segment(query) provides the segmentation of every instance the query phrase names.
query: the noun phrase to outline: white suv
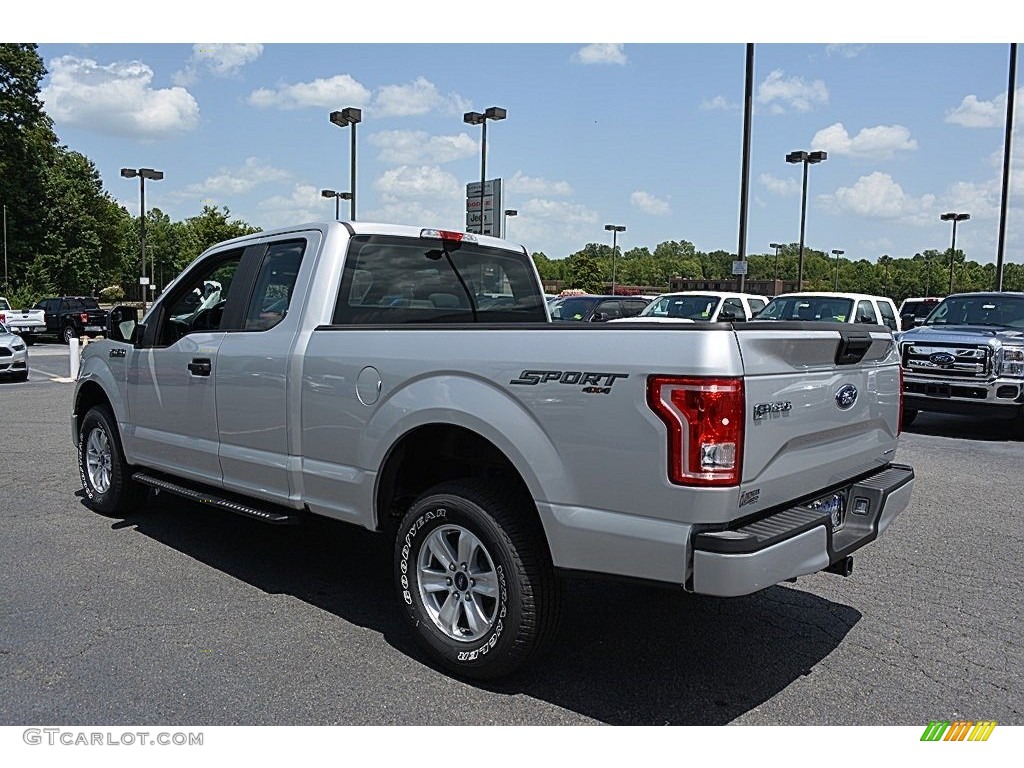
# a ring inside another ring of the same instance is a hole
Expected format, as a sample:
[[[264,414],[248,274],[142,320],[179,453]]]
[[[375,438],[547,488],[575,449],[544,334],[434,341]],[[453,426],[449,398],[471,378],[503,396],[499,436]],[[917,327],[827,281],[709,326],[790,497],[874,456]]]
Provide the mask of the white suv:
[[[895,333],[901,330],[894,302],[890,298],[862,294],[827,292],[804,292],[779,295],[773,298],[758,316],[758,320],[801,320],[874,324],[886,326]]]

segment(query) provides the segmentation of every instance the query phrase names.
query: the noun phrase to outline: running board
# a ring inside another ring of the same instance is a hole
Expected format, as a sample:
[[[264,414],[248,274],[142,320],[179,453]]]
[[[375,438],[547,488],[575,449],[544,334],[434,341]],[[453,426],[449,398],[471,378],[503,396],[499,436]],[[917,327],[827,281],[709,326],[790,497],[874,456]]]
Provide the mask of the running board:
[[[212,505],[217,508],[259,520],[266,523],[280,525],[294,525],[300,522],[298,511],[273,511],[219,496],[207,490],[201,490],[143,472],[137,472],[132,475],[133,480],[157,490],[174,494],[196,502]]]

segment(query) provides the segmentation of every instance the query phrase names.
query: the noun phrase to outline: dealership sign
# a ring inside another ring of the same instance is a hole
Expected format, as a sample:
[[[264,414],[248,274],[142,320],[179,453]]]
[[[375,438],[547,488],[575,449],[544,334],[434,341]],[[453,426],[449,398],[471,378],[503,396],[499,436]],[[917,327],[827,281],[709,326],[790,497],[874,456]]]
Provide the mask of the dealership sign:
[[[503,217],[501,213],[503,209],[502,182],[501,178],[484,181],[481,195],[481,182],[474,182],[466,185],[466,230],[472,233],[488,235],[498,237],[502,236],[501,228]],[[483,212],[481,227],[481,207]]]

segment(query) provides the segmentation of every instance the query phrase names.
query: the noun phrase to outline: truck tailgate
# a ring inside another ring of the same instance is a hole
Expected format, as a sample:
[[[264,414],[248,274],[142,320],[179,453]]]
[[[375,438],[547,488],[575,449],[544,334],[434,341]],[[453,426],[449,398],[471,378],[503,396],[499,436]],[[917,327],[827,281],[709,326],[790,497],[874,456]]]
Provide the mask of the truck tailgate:
[[[899,357],[890,332],[873,327],[851,330],[848,325],[809,329],[758,327],[756,323],[737,326],[736,332],[744,367],[747,420],[739,504],[743,514],[795,501],[794,488],[798,496],[837,485],[890,463],[894,458],[898,432],[900,389]]]

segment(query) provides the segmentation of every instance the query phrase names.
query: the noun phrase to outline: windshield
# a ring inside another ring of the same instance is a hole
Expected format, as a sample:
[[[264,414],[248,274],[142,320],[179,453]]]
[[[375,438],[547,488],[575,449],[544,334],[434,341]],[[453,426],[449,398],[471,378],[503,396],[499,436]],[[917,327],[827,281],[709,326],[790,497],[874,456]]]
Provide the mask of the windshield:
[[[0,335],[3,335],[9,333],[9,331],[6,326],[3,322],[0,322]]]
[[[578,297],[567,297],[561,303],[556,305],[551,308],[551,315],[553,319],[566,320],[583,320],[594,306],[598,299],[594,298]]]
[[[966,295],[947,298],[932,311],[923,325],[974,325],[1024,328],[1024,296],[1014,295]]]
[[[0,311],[6,310],[10,310],[11,308],[6,299],[0,298]]]
[[[848,322],[851,315],[854,300],[837,297],[806,295],[782,296],[774,298],[757,316],[756,320],[792,320],[838,322]]]
[[[719,302],[721,298],[711,295],[667,295],[658,298],[644,309],[640,317],[657,317],[680,318],[698,321],[703,320],[710,320],[713,316]]]

